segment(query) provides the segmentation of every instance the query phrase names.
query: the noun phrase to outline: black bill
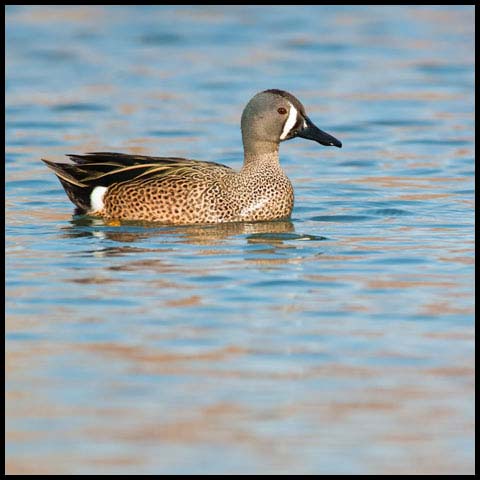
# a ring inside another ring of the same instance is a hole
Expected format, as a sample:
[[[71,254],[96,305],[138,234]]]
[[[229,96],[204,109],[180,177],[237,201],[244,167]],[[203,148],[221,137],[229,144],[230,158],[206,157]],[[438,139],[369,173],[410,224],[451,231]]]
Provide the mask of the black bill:
[[[297,136],[301,137],[306,139],[313,140],[323,145],[328,146],[335,146],[339,148],[342,148],[342,143],[334,137],[315,126],[311,120],[307,117],[305,117],[306,126],[304,128],[297,130]]]

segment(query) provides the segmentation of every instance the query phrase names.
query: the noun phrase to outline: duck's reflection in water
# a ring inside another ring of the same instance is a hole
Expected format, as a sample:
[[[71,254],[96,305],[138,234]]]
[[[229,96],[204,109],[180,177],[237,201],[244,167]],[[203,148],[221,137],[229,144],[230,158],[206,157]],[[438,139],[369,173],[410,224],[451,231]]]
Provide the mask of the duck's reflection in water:
[[[130,245],[111,248],[113,254],[127,251],[132,249],[146,251],[161,248],[171,248],[173,244],[184,243],[194,245],[216,246],[228,244],[233,237],[241,237],[241,242],[280,245],[287,240],[297,239],[293,223],[289,220],[265,222],[208,224],[200,225],[165,225],[147,222],[110,222],[103,219],[83,216],[73,218],[68,226],[63,229],[62,234],[68,238],[94,237]],[[145,240],[153,240],[146,248]]]
[[[101,219],[88,217],[77,217],[72,220],[70,225],[64,229],[63,234],[70,237],[90,237],[88,248],[80,250],[77,255],[89,257],[128,257],[128,261],[108,268],[120,270],[153,270],[161,274],[176,272],[185,274],[194,271],[205,276],[206,270],[205,258],[210,257],[213,269],[223,269],[228,265],[249,264],[269,266],[288,263],[300,263],[320,254],[317,247],[305,249],[305,241],[323,241],[326,237],[296,233],[294,225],[290,220],[248,223],[232,223],[177,226],[140,222],[109,222]],[[92,236],[100,241],[93,241]]]

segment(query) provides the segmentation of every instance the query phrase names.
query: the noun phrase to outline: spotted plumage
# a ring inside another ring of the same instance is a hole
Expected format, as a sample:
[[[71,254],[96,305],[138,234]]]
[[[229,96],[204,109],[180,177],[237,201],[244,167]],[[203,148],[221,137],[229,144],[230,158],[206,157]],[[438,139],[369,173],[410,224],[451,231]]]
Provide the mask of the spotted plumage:
[[[240,171],[218,163],[171,157],[154,157],[104,152],[68,156],[73,163],[55,163],[48,160],[43,160],[56,174],[70,199],[77,207],[78,212],[110,219],[153,221],[172,224],[190,224],[272,220],[290,217],[293,206],[294,197],[292,185],[280,166],[278,152],[279,142],[298,136],[314,140],[325,145],[342,146],[338,140],[317,128],[306,115],[304,107],[292,94],[279,90],[267,90],[256,95],[247,105],[242,115],[241,125],[244,150],[244,164]]]

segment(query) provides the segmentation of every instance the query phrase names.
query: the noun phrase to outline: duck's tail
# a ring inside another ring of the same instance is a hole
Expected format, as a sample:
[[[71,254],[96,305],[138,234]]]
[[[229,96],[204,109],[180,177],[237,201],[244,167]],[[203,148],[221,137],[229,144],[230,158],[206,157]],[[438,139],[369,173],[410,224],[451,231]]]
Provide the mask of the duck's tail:
[[[72,203],[79,209],[79,213],[85,213],[91,210],[91,194],[95,186],[81,181],[82,177],[85,177],[85,172],[77,165],[71,164],[57,163],[44,159],[41,160],[55,173]]]

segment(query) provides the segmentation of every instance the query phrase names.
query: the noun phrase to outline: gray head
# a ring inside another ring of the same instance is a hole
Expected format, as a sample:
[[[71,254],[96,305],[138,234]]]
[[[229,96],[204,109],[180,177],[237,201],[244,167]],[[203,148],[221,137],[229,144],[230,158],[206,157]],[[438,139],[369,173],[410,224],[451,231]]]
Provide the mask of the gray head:
[[[242,136],[245,149],[258,149],[263,144],[265,149],[268,144],[277,148],[279,142],[298,137],[313,140],[326,146],[336,146],[341,148],[342,144],[337,139],[316,127],[306,114],[305,109],[299,100],[289,93],[282,90],[272,89],[257,93],[249,102],[242,113],[241,124]]]

